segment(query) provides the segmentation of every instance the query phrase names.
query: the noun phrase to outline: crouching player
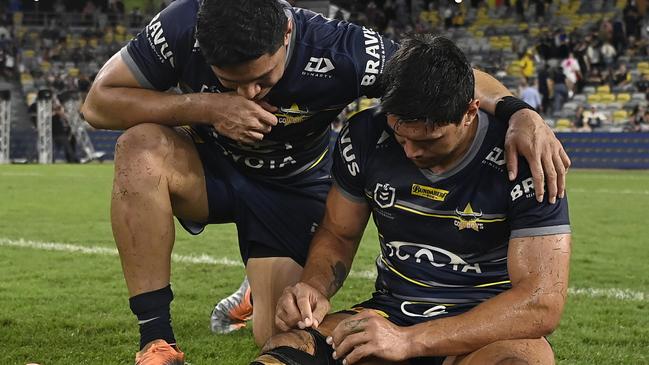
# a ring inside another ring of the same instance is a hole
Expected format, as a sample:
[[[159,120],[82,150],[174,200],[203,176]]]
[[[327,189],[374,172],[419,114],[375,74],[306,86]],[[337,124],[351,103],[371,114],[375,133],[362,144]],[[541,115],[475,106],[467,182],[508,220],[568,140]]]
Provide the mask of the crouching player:
[[[428,364],[554,364],[553,351],[545,337],[557,327],[566,301],[571,238],[566,197],[554,203],[536,201],[530,170],[525,161],[520,162],[518,180],[508,181],[503,152],[505,124],[495,119],[508,119],[510,101],[498,104],[495,117],[479,111],[479,100],[474,99],[474,77],[466,57],[449,39],[422,34],[406,41],[385,69],[386,92],[380,110],[369,110],[356,115],[339,136],[333,171],[336,183],[328,195],[325,217],[314,238],[300,282],[286,289],[277,306],[276,325],[287,332],[273,336],[253,364]],[[371,212],[379,233],[380,253],[376,261],[377,271],[376,290],[370,299],[347,311],[326,315],[330,308],[329,299],[343,285]]]

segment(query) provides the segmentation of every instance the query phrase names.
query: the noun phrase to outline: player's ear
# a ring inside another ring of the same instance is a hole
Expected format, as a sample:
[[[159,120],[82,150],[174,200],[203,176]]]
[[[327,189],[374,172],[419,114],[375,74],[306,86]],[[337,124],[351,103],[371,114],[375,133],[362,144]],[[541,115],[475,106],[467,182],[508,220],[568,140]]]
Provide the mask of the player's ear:
[[[286,32],[284,36],[284,46],[288,46],[290,42],[291,36],[291,34],[293,30],[293,20],[289,18],[287,23],[287,27]]]
[[[470,124],[470,123],[478,112],[479,110],[480,103],[478,99],[472,99],[469,103],[469,105],[466,113],[468,118],[467,119],[468,123]]]

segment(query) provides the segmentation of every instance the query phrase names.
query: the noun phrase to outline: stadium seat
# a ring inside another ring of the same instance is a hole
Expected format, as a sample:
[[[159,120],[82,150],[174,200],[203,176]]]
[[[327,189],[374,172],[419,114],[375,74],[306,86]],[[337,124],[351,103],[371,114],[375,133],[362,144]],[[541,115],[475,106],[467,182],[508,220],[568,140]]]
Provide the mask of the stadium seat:
[[[583,92],[586,94],[594,94],[596,91],[595,87],[591,86],[587,86],[583,88]]]
[[[555,128],[556,130],[565,131],[570,130],[572,124],[570,120],[565,118],[560,118],[562,119],[558,119],[555,124]]]
[[[622,123],[627,122],[628,118],[628,112],[625,110],[618,110],[613,113],[613,119],[614,123]]]
[[[601,98],[601,94],[591,94],[587,96],[587,100],[589,104],[595,104],[600,102]]]
[[[596,88],[597,93],[610,93],[611,91],[610,86],[608,85],[601,85]]]
[[[587,99],[586,95],[582,94],[577,94],[575,95],[574,95],[572,100],[581,104],[584,104],[587,100]]]
[[[600,96],[600,98],[599,102],[602,103],[611,103],[615,101],[615,96],[614,94],[606,93],[596,94]]]
[[[628,93],[619,93],[618,95],[617,93],[616,99],[618,102],[625,103],[631,100],[631,95]]]

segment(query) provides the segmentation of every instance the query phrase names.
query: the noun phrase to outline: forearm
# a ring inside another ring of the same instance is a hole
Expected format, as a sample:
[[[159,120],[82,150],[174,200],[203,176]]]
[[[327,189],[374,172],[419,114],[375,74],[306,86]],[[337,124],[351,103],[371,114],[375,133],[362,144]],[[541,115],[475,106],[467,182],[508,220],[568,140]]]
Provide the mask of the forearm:
[[[550,334],[558,324],[562,311],[565,294],[562,290],[538,291],[531,295],[530,290],[521,288],[513,288],[479,305],[470,311],[460,315],[427,322],[407,328],[412,345],[412,356],[449,356],[469,353],[496,341],[503,340],[537,338]]]
[[[327,226],[323,225],[317,231],[311,244],[307,261],[300,281],[306,283],[319,291],[329,299],[342,287],[344,281],[349,273],[357,247],[360,239],[353,240],[345,239],[336,235],[329,230]]]
[[[153,123],[171,126],[176,126],[190,123],[207,122],[204,103],[202,94],[175,94],[140,88],[97,86],[90,91],[82,109],[83,116],[93,127],[107,129],[125,129],[141,123]]]
[[[506,96],[512,96],[512,93],[499,81],[487,73],[474,69],[475,85],[475,93],[474,97],[480,101],[480,108],[490,114],[494,115],[497,102],[502,98]]]

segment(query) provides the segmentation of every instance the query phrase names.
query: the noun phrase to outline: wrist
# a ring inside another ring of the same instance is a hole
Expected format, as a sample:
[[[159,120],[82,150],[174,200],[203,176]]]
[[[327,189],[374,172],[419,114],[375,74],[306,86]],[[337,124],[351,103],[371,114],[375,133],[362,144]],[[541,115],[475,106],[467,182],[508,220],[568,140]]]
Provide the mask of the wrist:
[[[532,106],[521,100],[512,96],[505,96],[496,102],[495,115],[499,120],[508,123],[514,114],[522,110],[530,110],[534,112],[536,111]]]

